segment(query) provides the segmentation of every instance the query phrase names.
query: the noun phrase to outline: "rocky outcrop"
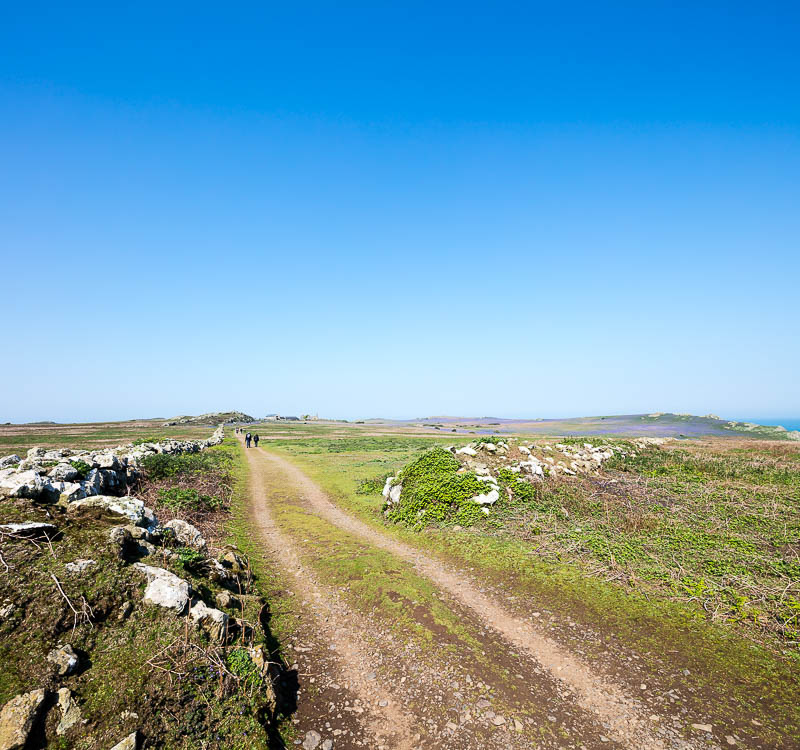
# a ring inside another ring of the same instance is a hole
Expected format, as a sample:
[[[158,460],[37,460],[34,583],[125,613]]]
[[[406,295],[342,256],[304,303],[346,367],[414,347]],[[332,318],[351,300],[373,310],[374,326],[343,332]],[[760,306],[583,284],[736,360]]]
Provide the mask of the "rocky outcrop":
[[[223,412],[209,413],[196,416],[176,416],[163,423],[166,426],[182,425],[191,424],[212,424],[251,423],[256,421],[254,417],[238,411],[233,411],[229,412]]]
[[[0,712],[0,750],[21,750],[25,745],[40,707],[45,698],[45,692],[42,688],[25,694],[19,695],[9,701]]]

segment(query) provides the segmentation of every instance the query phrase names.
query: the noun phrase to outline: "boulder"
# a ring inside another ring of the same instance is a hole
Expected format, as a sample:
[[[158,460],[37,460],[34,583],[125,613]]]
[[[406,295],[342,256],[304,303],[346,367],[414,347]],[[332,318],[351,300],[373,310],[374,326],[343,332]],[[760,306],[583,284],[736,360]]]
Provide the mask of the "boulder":
[[[70,644],[63,645],[59,644],[57,648],[52,650],[47,656],[47,660],[56,667],[57,674],[63,677],[74,673],[77,669],[79,665],[79,658]]]
[[[31,447],[27,452],[26,457],[29,459],[42,459],[47,452],[45,448],[39,447]]]
[[[48,472],[49,477],[54,480],[64,482],[70,482],[79,477],[79,472],[70,463],[59,463]]]
[[[21,459],[18,455],[12,454],[4,457],[0,458],[0,469],[8,468],[9,467],[14,466],[20,463]]]
[[[209,607],[200,599],[190,609],[190,617],[193,622],[214,641],[218,643],[223,643],[226,639],[227,635],[229,616],[223,612],[217,609]]]
[[[204,551],[206,548],[206,542],[201,533],[195,526],[181,519],[175,519],[163,524],[165,528],[171,529],[174,533],[178,541],[185,546]]]
[[[101,495],[94,495],[70,502],[67,506],[68,515],[78,515],[88,512],[97,512],[120,516],[125,518],[137,525],[142,525],[145,520],[145,507],[143,501],[130,496],[120,497]]]
[[[138,744],[138,732],[135,731],[112,747],[111,750],[137,750]]]
[[[81,721],[81,711],[71,692],[68,688],[60,688],[58,691],[58,707],[61,712],[61,718],[56,728],[56,733],[60,736],[64,734],[73,726]]]
[[[120,460],[113,453],[103,453],[99,454],[95,454],[94,458],[98,468],[101,469],[110,469],[116,471],[121,468]]]
[[[38,711],[45,697],[45,692],[42,688],[15,697],[5,704],[0,712],[0,750],[21,750],[25,745],[31,730]]]
[[[86,497],[86,493],[81,483],[77,482],[60,482],[60,492],[58,501],[61,505],[65,505],[79,499]]]
[[[456,454],[461,454],[469,456],[477,456],[477,451],[472,446],[468,445],[460,449],[456,450]]]
[[[34,470],[26,470],[17,472],[8,476],[0,482],[0,496],[17,497],[36,499],[45,492],[45,486],[50,484]]]
[[[183,615],[189,602],[190,590],[189,583],[165,569],[148,566],[141,563],[135,563],[134,567],[147,576],[148,584],[144,593],[144,602],[154,604],[172,610],[176,615]]]

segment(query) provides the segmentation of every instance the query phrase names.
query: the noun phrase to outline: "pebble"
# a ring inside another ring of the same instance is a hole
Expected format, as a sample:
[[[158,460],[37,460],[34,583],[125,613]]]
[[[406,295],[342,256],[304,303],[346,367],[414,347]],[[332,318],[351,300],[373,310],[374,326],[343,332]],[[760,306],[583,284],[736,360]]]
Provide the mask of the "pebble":
[[[694,723],[690,726],[695,729],[699,731],[708,732],[712,732],[713,726],[710,724],[702,724]]]

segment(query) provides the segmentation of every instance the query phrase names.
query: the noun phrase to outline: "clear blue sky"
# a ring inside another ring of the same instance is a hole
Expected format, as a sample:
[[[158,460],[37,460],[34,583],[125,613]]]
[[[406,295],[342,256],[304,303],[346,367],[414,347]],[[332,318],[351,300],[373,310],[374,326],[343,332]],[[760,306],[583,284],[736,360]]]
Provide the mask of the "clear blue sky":
[[[800,11],[795,3],[445,3],[75,4],[5,3],[0,24],[0,313],[3,322],[0,421],[128,418],[236,408],[256,414],[314,412],[333,417],[460,415],[558,416],[659,411],[800,416]]]

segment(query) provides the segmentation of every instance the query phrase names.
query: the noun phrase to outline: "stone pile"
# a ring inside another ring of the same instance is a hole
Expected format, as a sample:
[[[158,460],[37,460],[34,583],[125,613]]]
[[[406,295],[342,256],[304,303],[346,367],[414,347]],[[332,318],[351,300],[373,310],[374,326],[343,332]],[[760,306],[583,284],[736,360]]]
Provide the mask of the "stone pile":
[[[540,445],[511,438],[507,440],[499,439],[495,442],[485,441],[476,441],[461,447],[450,446],[449,449],[462,465],[458,473],[472,472],[478,480],[486,483],[486,491],[475,496],[472,501],[482,506],[485,514],[502,496],[497,473],[503,469],[517,475],[519,479],[530,482],[542,481],[547,477],[576,477],[580,475],[597,475],[603,463],[614,456],[635,457],[636,453],[625,445],[604,443],[596,445],[587,441],[581,444],[549,443]],[[387,479],[382,493],[387,507],[400,503],[403,484],[394,476]],[[664,438],[641,438],[631,442],[635,448],[642,449],[667,442]]]
[[[13,454],[0,459],[0,496],[29,498],[39,502],[68,504],[94,496],[123,496],[138,474],[139,468],[146,457],[158,454],[196,453],[208,447],[220,444],[224,437],[224,429],[221,425],[209,439],[201,441],[170,440],[154,443],[130,444],[97,451],[33,448],[29,450],[25,459]]]

